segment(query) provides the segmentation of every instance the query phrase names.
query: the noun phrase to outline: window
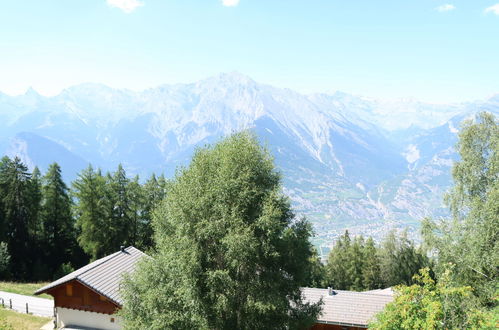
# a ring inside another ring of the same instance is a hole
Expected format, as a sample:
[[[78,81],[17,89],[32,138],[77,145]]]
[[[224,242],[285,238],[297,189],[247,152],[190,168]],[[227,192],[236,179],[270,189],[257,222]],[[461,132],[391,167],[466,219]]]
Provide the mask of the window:
[[[66,296],[70,296],[69,297],[73,296],[73,285],[71,284],[66,284]]]
[[[112,316],[112,318],[110,318],[110,322],[113,323],[115,322],[115,320]]]
[[[83,292],[83,304],[85,305],[89,305],[91,304],[90,299],[90,294],[89,290],[85,288]]]

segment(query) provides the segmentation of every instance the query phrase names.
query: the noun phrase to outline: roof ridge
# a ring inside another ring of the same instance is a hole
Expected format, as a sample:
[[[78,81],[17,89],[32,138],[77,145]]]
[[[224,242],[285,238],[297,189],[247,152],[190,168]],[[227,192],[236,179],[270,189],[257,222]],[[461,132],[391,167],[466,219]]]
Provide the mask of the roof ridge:
[[[120,250],[108,256],[106,256],[94,261],[95,262],[101,260],[101,262],[96,264],[75,276],[75,278],[78,278],[79,276],[84,274],[105,262],[112,259],[116,256],[122,251]]]

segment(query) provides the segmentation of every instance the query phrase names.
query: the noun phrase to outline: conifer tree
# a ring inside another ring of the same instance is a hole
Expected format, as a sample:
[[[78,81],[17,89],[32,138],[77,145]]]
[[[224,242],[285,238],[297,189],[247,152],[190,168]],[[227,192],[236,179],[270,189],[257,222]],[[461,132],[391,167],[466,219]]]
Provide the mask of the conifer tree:
[[[104,198],[106,187],[106,183],[105,179],[101,174],[100,170],[95,171],[91,165],[78,175],[78,179],[73,182],[73,191],[76,201],[75,206],[76,222],[79,232],[78,241],[83,250],[94,259],[104,256],[110,252],[116,250],[115,245],[111,248],[108,242],[110,234],[108,230],[106,206]]]
[[[133,233],[130,205],[130,195],[128,191],[130,181],[127,177],[124,169],[120,163],[115,173],[107,175],[106,195],[106,199],[108,210],[108,215],[106,221],[109,234],[108,239],[109,253],[118,249],[123,245],[130,245]]]
[[[377,254],[377,249],[372,238],[373,237],[369,237],[366,243],[364,250],[364,263],[362,272],[363,282],[363,287],[367,290],[371,290],[383,288],[383,284],[381,278],[380,261]]]
[[[166,195],[167,181],[162,174],[158,179],[153,173],[149,180],[142,187],[142,209],[141,225],[139,228],[139,246],[146,249],[153,246],[153,231],[152,224],[153,212]]]
[[[335,289],[346,290],[352,285],[351,278],[349,274],[349,254],[351,242],[348,230],[343,234],[336,242],[332,249],[331,249],[326,267],[326,279],[327,285]]]
[[[381,270],[381,277],[385,287],[389,287],[401,284],[413,284],[413,276],[416,275],[421,268],[428,266],[429,262],[428,259],[424,253],[415,247],[414,243],[407,236],[407,232],[405,231],[398,235],[395,230],[391,230],[383,241],[378,255],[380,260]]]
[[[348,288],[350,290],[357,291],[361,291],[364,289],[363,282],[363,277],[362,275],[364,267],[364,240],[362,236],[357,236],[354,240],[349,249],[348,254],[348,264],[347,273],[349,277],[350,284]]]
[[[40,213],[42,225],[42,240],[41,245],[45,255],[44,262],[49,267],[50,273],[54,273],[65,263],[69,262],[74,251],[76,241],[74,224],[74,220],[71,213],[71,200],[69,195],[68,188],[64,182],[61,175],[61,169],[57,163],[53,163],[49,167],[43,179],[43,184],[42,188],[43,196]]]
[[[31,270],[34,261],[33,254],[36,250],[36,237],[33,237],[33,228],[35,227],[36,219],[33,212],[37,207],[33,205],[38,202],[37,198],[38,194],[34,194],[31,176],[27,168],[17,156],[14,160],[3,159],[2,164],[2,172],[0,176],[0,187],[2,198],[4,221],[4,226],[6,233],[6,241],[11,259],[10,265],[11,269],[11,273],[15,273],[18,279],[29,279],[32,274]]]
[[[134,246],[142,250],[148,248],[143,243],[142,235],[143,229],[142,227],[145,225],[143,218],[144,199],[143,194],[144,194],[143,189],[139,182],[139,177],[137,174],[133,179],[129,181],[127,188],[127,192],[129,203],[129,215],[130,223],[129,244]]]
[[[34,167],[31,177],[31,198],[32,202],[31,209],[31,213],[33,218],[33,222],[31,228],[31,234],[38,242],[42,237],[41,231],[42,229],[42,223],[40,219],[40,213],[42,197],[42,182],[41,173],[38,167]]]

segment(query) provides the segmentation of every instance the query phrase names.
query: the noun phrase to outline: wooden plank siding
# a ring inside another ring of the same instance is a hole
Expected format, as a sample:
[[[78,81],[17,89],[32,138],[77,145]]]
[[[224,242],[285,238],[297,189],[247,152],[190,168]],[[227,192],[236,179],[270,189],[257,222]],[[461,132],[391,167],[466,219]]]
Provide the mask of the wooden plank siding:
[[[54,297],[54,303],[55,307],[62,307],[84,311],[88,311],[106,314],[114,314],[119,308],[119,306],[113,302],[100,295],[96,292],[77,281],[73,280],[64,284],[60,285],[48,290],[46,292]]]

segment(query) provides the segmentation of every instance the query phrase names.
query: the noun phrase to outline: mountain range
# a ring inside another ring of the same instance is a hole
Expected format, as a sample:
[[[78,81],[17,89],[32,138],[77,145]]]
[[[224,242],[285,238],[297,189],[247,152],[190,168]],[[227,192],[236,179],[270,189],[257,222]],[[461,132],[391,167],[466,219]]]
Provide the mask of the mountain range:
[[[114,170],[120,162],[130,175],[138,174],[144,179],[153,173],[164,173],[171,178],[177,167],[187,165],[196,148],[215,142],[224,136],[243,129],[252,129],[274,156],[277,166],[283,175],[284,191],[291,199],[295,212],[310,219],[316,231],[315,244],[327,246],[344,229],[377,237],[384,235],[389,228],[407,228],[415,232],[422,217],[445,217],[448,213],[441,199],[452,183],[450,173],[453,161],[457,159],[454,147],[461,122],[480,111],[499,113],[499,94],[486,100],[455,104],[431,104],[410,100],[383,101],[339,92],[308,95],[259,83],[240,73],[223,74],[190,84],[164,85],[138,92],[95,84],[83,84],[71,87],[52,97],[45,97],[30,89],[23,95],[11,96],[0,93],[0,154],[18,156],[31,168],[38,166],[44,171],[55,160],[61,165],[66,181],[72,180],[90,163],[105,170]]]

